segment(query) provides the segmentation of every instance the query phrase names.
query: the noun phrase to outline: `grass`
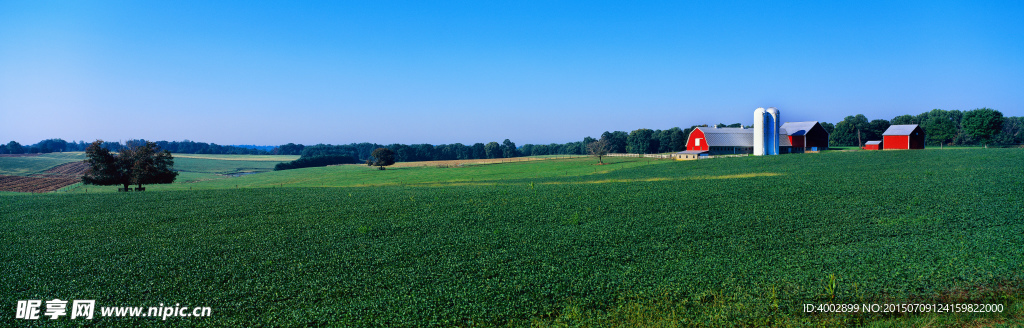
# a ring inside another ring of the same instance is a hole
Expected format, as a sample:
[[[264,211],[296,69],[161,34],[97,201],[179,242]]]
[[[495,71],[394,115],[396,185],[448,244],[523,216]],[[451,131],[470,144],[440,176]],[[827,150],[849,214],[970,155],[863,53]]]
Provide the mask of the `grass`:
[[[646,159],[612,158],[604,159],[609,165],[598,166],[593,164],[597,160],[586,158],[574,158],[526,162],[469,165],[462,167],[440,168],[434,166],[422,167],[394,167],[381,171],[376,168],[363,165],[344,165],[268,172],[225,179],[221,176],[195,175],[180,174],[181,182],[214,179],[208,181],[147,186],[147,190],[159,191],[168,190],[190,190],[244,188],[303,187],[355,187],[378,186],[427,186],[471,184],[478,185],[492,185],[500,183],[514,183],[527,179],[540,179],[556,177],[579,177],[601,175],[618,170],[640,166],[669,164],[671,162]],[[76,192],[115,192],[117,187],[90,187],[78,189]],[[205,168],[223,164],[225,170],[229,170],[235,162],[214,163],[210,161]],[[179,167],[176,160],[175,169],[187,172],[191,170],[188,162],[184,162],[185,166]]]
[[[214,307],[213,317],[168,319],[168,325],[193,326],[865,326],[1015,326],[1024,322],[1020,300],[1024,265],[1024,201],[1021,151],[1010,148],[873,152],[834,152],[689,161],[612,158],[613,164],[596,167],[593,159],[554,160],[451,168],[409,168],[380,171],[358,165],[271,172],[229,179],[189,183],[197,189],[121,193],[55,194],[20,196],[0,195],[0,284],[0,304],[27,299],[96,299],[98,304],[150,306],[161,303]],[[804,303],[978,302],[1006,304],[1007,313],[985,315],[810,315],[800,312]],[[152,324],[155,320],[98,318],[95,325],[128,326]]]
[[[43,154],[36,156],[14,157],[0,157],[0,175],[27,176],[40,173],[48,169],[58,165],[85,159],[83,152],[71,152],[69,153],[55,153]]]

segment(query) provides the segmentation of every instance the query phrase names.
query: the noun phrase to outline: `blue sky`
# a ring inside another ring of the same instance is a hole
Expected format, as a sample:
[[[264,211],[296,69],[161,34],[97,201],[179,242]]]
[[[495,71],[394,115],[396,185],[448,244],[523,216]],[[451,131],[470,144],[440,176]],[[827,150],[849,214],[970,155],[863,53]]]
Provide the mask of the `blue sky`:
[[[343,143],[473,143],[511,139],[518,144],[576,141],[608,130],[663,129],[701,124],[751,122],[755,107],[778,106],[784,121],[813,120],[835,122],[858,112],[872,119],[943,109],[995,108],[1008,116],[1024,116],[1024,5],[1018,1],[837,1],[833,2],[721,1],[684,2],[520,1],[410,2],[382,1],[283,2],[217,1],[86,2],[0,1],[0,142],[34,143],[48,137],[69,140],[186,139],[224,144]]]

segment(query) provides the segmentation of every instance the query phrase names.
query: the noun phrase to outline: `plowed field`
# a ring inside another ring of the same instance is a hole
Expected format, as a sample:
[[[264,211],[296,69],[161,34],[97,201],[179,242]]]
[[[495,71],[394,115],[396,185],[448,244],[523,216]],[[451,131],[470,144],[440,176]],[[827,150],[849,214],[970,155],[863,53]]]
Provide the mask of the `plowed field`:
[[[0,175],[0,191],[31,192],[40,193],[53,191],[80,181],[79,177],[34,177],[12,176]]]

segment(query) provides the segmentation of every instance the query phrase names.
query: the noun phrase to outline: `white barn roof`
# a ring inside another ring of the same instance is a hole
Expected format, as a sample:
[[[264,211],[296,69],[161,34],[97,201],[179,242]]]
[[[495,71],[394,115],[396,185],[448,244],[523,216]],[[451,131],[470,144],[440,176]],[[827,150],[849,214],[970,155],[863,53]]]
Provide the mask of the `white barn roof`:
[[[787,122],[781,125],[780,129],[785,131],[791,136],[803,136],[813,128],[817,121],[808,121],[806,122]]]
[[[753,147],[753,129],[737,128],[698,127],[704,134],[708,145],[716,147]],[[787,135],[786,131],[780,128],[779,147],[783,146],[788,147],[792,146]]]
[[[911,124],[907,125],[893,125],[888,128],[882,135],[884,136],[889,135],[898,135],[902,136],[905,135],[909,135],[919,126],[916,124]]]
[[[881,144],[881,141],[870,141],[866,142],[866,145],[877,145]]]

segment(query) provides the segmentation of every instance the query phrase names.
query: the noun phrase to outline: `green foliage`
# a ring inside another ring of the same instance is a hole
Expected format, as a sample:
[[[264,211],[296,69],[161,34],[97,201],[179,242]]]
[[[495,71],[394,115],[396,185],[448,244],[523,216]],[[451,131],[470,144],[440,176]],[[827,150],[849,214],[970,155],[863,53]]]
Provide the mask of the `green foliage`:
[[[982,108],[969,111],[964,114],[961,124],[966,132],[983,143],[986,144],[997,134],[1001,131],[1004,118],[1001,112],[987,108]]]
[[[371,155],[374,160],[372,164],[379,167],[380,170],[384,170],[384,167],[392,165],[395,163],[395,157],[394,153],[390,149],[384,148],[379,148],[374,150]]]
[[[639,129],[631,132],[627,138],[627,147],[626,151],[630,153],[639,153],[637,154],[651,153],[653,131],[649,129]],[[655,145],[654,151],[657,150]]]
[[[843,120],[835,125],[835,128],[830,136],[830,144],[838,146],[854,146],[861,147],[868,139],[867,131],[870,125],[866,117],[860,113],[855,116],[848,116]]]
[[[294,161],[283,163],[277,163],[274,167],[275,171],[314,167],[319,167],[331,165],[348,164],[353,164],[358,163],[356,159],[350,156],[336,155],[317,155],[313,156],[304,156]]]
[[[800,313],[803,303],[825,303],[942,301],[1001,303],[1014,310],[1024,269],[1024,195],[1018,191],[1024,177],[1018,173],[1024,154],[1016,149],[961,149],[877,152],[841,152],[678,162],[613,158],[596,173],[591,159],[484,165],[458,169],[402,168],[383,176],[364,166],[329,167],[256,174],[233,181],[252,180],[250,188],[113,194],[0,195],[0,237],[7,247],[0,255],[0,302],[11,304],[24,299],[95,299],[99,305],[153,305],[163,303],[215,307],[211,319],[178,318],[166,324],[185,326],[639,326],[670,325],[685,326],[856,325],[874,321],[916,322],[918,316],[813,316]],[[95,325],[124,327],[152,324],[155,320],[97,319]],[[316,179],[347,188],[270,188],[284,178],[296,185],[313,187]]]
[[[112,185],[124,185],[123,189],[127,189],[129,184],[135,184],[140,188],[145,184],[168,184],[173,182],[179,173],[173,171],[174,162],[173,157],[167,150],[158,153],[156,144],[152,142],[147,142],[139,144],[131,144],[121,149],[117,155],[113,155],[108,149],[102,147],[103,141],[98,139],[87,148],[85,153],[87,158],[85,162],[89,165],[89,169],[82,178],[83,184],[108,186]]]
[[[486,154],[486,158],[502,158],[503,154],[500,145],[496,142],[490,142],[483,146]]]

